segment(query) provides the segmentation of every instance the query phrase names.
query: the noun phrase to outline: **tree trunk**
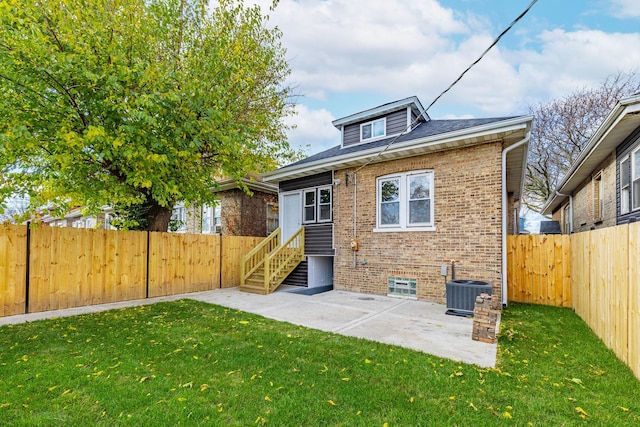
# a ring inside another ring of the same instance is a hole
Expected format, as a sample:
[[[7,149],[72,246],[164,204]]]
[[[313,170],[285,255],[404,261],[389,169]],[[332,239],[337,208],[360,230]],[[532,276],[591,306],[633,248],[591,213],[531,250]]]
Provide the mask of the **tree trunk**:
[[[160,206],[152,200],[146,215],[147,225],[147,231],[154,231],[167,232],[171,220],[172,212],[172,208]]]

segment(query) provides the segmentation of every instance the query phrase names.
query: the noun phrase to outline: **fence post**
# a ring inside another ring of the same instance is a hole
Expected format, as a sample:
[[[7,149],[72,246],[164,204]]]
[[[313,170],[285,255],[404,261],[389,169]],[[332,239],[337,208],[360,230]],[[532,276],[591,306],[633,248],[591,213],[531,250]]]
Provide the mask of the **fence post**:
[[[219,243],[220,241],[219,248],[219,289],[222,289],[223,271],[223,241],[222,232],[220,232],[219,237]]]
[[[25,277],[25,314],[29,314],[29,305],[30,283],[30,246],[31,236],[30,221],[27,221],[26,228],[26,265],[25,272],[26,270]]]
[[[146,267],[145,288],[145,298],[148,299],[149,297],[149,274],[150,252],[150,231],[147,231],[147,235],[146,256]]]

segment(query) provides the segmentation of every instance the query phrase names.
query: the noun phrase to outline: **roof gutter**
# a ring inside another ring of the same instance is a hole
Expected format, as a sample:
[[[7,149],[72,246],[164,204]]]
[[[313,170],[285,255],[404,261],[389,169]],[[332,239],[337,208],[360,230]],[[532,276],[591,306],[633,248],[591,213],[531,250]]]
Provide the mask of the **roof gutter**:
[[[481,138],[494,133],[499,134],[511,131],[516,131],[528,127],[526,122],[531,120],[531,116],[520,116],[513,118],[462,130],[395,143],[385,154],[397,153],[407,149],[427,148],[467,139]],[[282,180],[293,174],[316,170],[323,167],[335,168],[343,163],[357,161],[364,161],[380,153],[381,147],[376,147],[371,149],[360,151],[302,164],[278,169],[262,174],[263,179],[265,182]]]
[[[506,185],[507,161],[507,155],[510,151],[523,146],[528,145],[531,134],[531,129],[528,129],[524,139],[506,148],[502,152],[502,169],[501,173],[502,195],[502,207],[501,211],[502,219],[502,263],[501,286],[502,303],[503,307],[506,307],[508,302],[507,293],[507,236],[508,220],[507,205],[508,195]],[[526,163],[526,155],[524,161]]]
[[[640,95],[636,95],[620,100],[612,110],[606,117],[580,153],[578,157],[573,163],[561,181],[554,190],[553,194],[540,209],[541,214],[552,213],[550,209],[557,197],[563,195],[557,193],[566,191],[565,187],[573,177],[587,157],[591,155],[593,151],[597,149],[600,144],[612,127],[618,123],[625,115],[628,107],[632,105],[640,102]]]

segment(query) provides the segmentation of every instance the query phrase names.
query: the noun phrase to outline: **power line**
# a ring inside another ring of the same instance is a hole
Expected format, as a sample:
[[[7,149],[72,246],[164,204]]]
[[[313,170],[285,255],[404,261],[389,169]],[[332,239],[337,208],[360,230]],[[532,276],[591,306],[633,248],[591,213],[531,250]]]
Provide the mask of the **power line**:
[[[444,95],[456,85],[464,76],[470,70],[483,59],[486,55],[501,39],[504,35],[514,27],[516,23],[520,21],[539,0],[532,0],[531,2],[522,13],[515,18],[508,27],[499,34],[485,51],[460,74],[455,81],[454,81],[431,102],[426,109],[386,146],[382,150],[378,152],[376,156],[372,158],[353,172],[356,173],[363,168],[372,162],[380,156],[403,135],[416,124],[421,117]]]

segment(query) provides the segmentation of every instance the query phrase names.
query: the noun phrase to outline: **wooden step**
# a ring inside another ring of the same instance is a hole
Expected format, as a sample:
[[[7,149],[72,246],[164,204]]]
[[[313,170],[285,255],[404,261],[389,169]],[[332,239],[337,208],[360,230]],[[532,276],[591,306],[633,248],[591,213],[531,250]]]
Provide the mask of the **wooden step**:
[[[240,290],[245,292],[263,295],[265,295],[269,293],[264,287],[263,285],[257,286],[258,285],[242,284],[239,288]]]

